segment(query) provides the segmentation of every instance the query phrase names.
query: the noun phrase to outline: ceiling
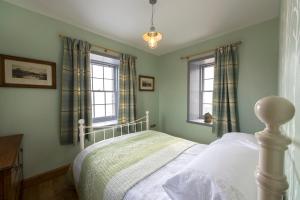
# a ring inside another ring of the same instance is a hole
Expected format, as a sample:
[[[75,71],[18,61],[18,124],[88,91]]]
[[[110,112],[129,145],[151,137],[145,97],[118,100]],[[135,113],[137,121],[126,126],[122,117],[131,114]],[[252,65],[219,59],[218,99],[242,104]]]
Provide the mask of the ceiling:
[[[163,33],[163,39],[159,44],[158,48],[152,50],[148,48],[142,38],[142,34],[149,30],[150,25],[151,7],[148,0],[6,0],[6,1],[38,13],[40,13],[90,31],[106,37],[129,45],[157,55],[161,55],[190,45],[203,40],[251,25],[255,24],[277,17],[279,14],[280,0],[159,0],[155,7],[154,23],[157,30]]]

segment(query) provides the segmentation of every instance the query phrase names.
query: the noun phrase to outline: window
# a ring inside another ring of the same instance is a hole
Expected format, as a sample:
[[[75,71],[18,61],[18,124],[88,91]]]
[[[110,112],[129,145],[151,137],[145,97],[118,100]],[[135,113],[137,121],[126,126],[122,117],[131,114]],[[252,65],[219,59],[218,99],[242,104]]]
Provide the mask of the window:
[[[92,91],[93,123],[105,122],[109,122],[113,123],[117,120],[118,100],[117,102],[118,94],[118,70],[120,63],[119,59],[114,58],[96,54],[90,54],[91,64],[91,85]]]
[[[212,115],[213,88],[214,76],[214,67],[215,59],[212,55],[208,57],[190,61],[188,65],[188,74],[189,78],[188,85],[188,122],[204,123],[204,114],[209,113]]]

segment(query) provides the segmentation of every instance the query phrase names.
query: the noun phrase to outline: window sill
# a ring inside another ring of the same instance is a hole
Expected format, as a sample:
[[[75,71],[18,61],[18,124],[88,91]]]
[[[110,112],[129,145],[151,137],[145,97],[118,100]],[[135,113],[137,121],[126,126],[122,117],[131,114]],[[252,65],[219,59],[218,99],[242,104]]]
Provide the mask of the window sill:
[[[206,126],[211,127],[213,126],[212,122],[210,123],[203,122],[205,121],[202,119],[198,119],[196,120],[187,120],[188,123],[199,124],[197,125],[202,125]]]
[[[93,123],[93,128],[103,128],[101,127],[106,126],[117,125],[118,121],[116,120],[113,120],[109,121],[101,122]]]

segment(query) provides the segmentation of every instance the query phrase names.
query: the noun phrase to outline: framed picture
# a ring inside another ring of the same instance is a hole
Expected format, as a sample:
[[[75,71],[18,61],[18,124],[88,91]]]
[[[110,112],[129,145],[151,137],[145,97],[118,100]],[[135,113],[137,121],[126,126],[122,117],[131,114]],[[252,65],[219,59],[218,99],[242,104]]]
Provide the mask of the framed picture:
[[[13,87],[36,88],[43,88],[56,89],[56,63],[52,62],[38,60],[13,56],[3,55],[0,54],[0,87]]]
[[[139,78],[139,90],[142,91],[154,91],[154,86],[155,78],[150,76],[146,76],[140,75]]]

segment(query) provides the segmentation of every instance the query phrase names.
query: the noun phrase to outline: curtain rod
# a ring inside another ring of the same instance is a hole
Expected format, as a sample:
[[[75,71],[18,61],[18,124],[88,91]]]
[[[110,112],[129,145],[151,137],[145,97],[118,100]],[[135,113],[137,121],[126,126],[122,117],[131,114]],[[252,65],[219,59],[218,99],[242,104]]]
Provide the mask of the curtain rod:
[[[98,48],[103,49],[104,52],[106,53],[110,52],[118,54],[123,54],[120,52],[112,49],[106,48],[104,47],[96,44],[92,44],[92,46],[94,46]],[[66,37],[70,37],[62,34],[59,34],[60,39],[61,38]],[[130,56],[135,57],[133,58],[137,59],[137,57],[133,55]]]
[[[220,46],[214,49],[212,49],[205,51],[197,53],[184,56],[180,57],[180,59],[189,59],[189,58],[204,54],[206,54],[214,51],[222,47],[227,46],[225,45],[221,46]],[[241,41],[237,41],[237,42],[232,43],[229,45],[238,46],[243,43]]]

